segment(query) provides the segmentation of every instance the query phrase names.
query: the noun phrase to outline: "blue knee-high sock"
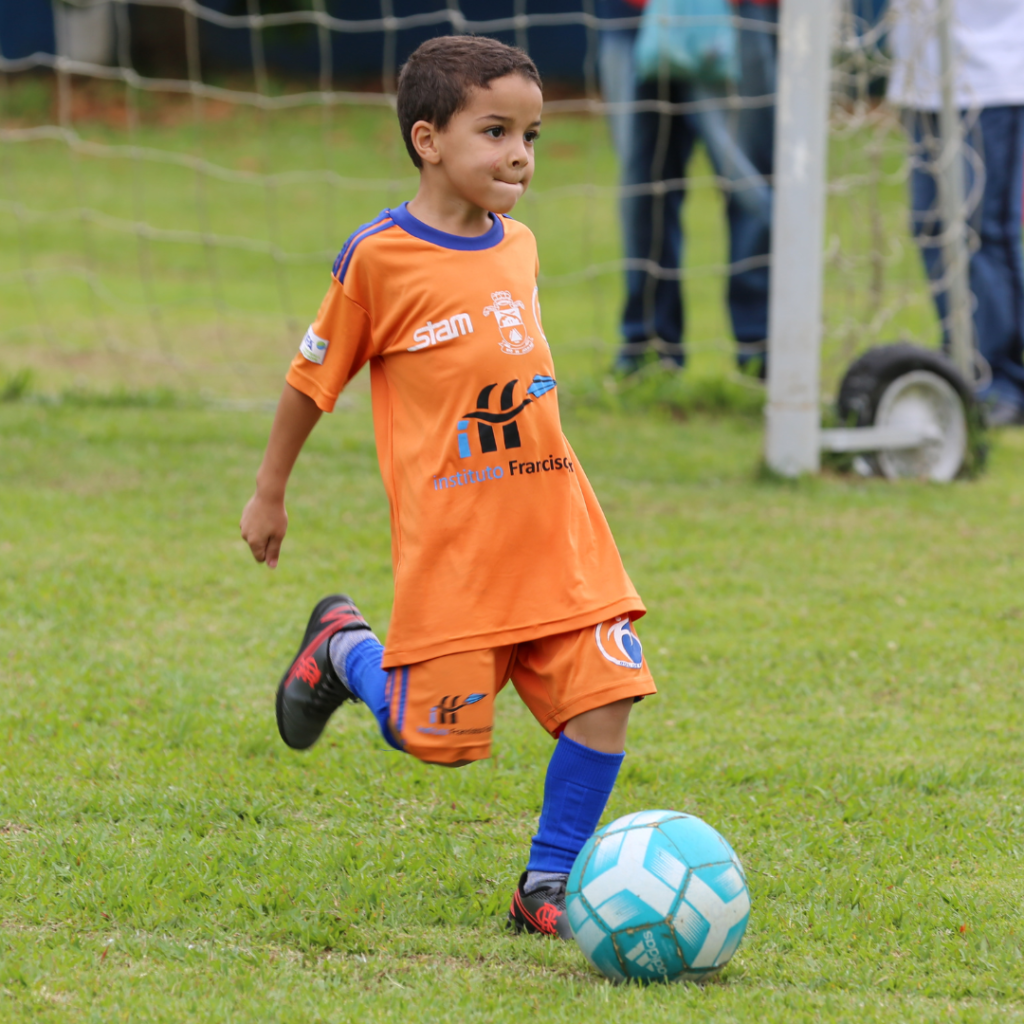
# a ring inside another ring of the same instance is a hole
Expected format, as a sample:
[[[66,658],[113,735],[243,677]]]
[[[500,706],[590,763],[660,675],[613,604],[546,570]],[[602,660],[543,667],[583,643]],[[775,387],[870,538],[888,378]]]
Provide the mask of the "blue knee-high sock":
[[[594,832],[614,785],[624,754],[611,754],[594,750],[569,739],[562,733],[547,769],[543,804],[538,831],[533,840],[527,870],[568,874],[581,848]]]
[[[392,735],[388,724],[390,697],[388,686],[389,672],[381,668],[383,646],[371,632],[365,639],[360,639],[343,654],[344,683],[367,707],[377,720],[383,737],[388,744],[398,750],[403,749]],[[337,663],[332,639],[331,656],[337,670]],[[334,640],[346,634],[337,634]]]

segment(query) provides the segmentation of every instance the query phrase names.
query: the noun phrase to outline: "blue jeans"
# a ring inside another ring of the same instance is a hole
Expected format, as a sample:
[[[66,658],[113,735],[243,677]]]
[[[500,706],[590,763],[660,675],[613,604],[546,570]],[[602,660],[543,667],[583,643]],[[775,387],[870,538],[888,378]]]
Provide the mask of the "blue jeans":
[[[633,362],[651,348],[681,366],[683,362],[684,313],[678,273],[683,253],[681,214],[685,191],[680,182],[697,139],[704,143],[717,176],[724,180],[730,239],[729,309],[741,365],[755,358],[763,363],[768,322],[768,257],[770,252],[771,190],[764,178],[773,171],[774,108],[771,104],[735,112],[718,109],[680,114],[646,111],[610,113],[611,131],[623,171],[624,196],[620,206],[627,263],[627,298],[622,320],[623,347],[619,365]],[[659,99],[679,103],[725,96],[687,82],[635,82],[633,68],[634,30],[602,32],[598,63],[606,103]],[[737,92],[744,97],[774,94],[776,77],[776,34],[743,28],[738,34],[740,73]],[[737,4],[738,16],[774,24],[778,10],[755,3]],[[661,181],[669,184],[655,195],[644,187]]]
[[[986,172],[981,200],[969,219],[971,230],[977,236],[978,248],[970,257],[969,279],[975,305],[973,319],[976,347],[991,368],[992,380],[980,393],[978,398],[1007,401],[1024,408],[1024,253],[1021,229],[1024,182],[1024,105],[982,108],[974,131],[969,134],[966,143],[980,154]],[[944,227],[938,209],[938,190],[934,164],[940,152],[937,115],[913,111],[908,115],[917,157],[911,179],[912,231],[919,244],[928,276],[934,283],[942,279],[944,264],[940,237]],[[945,290],[933,293],[942,328],[942,345],[948,350],[948,302]],[[977,183],[970,160],[965,160],[967,195]]]
[[[598,66],[602,95],[606,103],[619,105],[628,104],[634,100],[635,82],[633,53],[637,33],[634,29],[601,31],[599,39]],[[633,117],[632,111],[625,109],[616,109],[609,112],[608,119],[613,144],[620,167],[625,167],[631,147],[630,135]]]

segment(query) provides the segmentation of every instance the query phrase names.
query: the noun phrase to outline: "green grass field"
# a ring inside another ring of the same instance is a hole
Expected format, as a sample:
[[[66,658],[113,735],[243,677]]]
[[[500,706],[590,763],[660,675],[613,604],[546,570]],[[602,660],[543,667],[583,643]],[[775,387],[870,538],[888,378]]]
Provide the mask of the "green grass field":
[[[0,1020],[16,1022],[518,1022],[522,1020],[643,1022],[1000,1021],[1024,1019],[1024,933],[1020,516],[1024,507],[1024,435],[998,436],[986,476],[947,487],[869,482],[829,475],[787,486],[761,476],[758,395],[726,380],[729,362],[718,279],[689,287],[695,336],[708,342],[682,379],[651,379],[618,396],[601,379],[614,344],[617,274],[573,283],[580,264],[617,256],[611,198],[594,215],[575,185],[615,179],[601,123],[553,117],[535,199],[521,211],[537,232],[546,271],[545,324],[555,352],[566,430],[596,488],[649,612],[640,629],[661,693],[635,709],[624,770],[605,817],[662,806],[702,815],[729,837],[748,869],[754,909],[746,939],[722,976],[704,987],[614,988],[590,971],[575,945],[508,936],[501,921],[535,826],[550,742],[510,691],[499,699],[494,759],[453,773],[429,768],[384,748],[365,709],[344,708],[312,752],[289,752],[276,735],[272,694],[314,600],[338,587],[351,591],[382,634],[391,609],[388,525],[363,379],[315,433],[294,474],[284,560],[274,574],[252,563],[236,527],[270,426],[267,410],[230,411],[193,395],[262,399],[277,392],[283,366],[324,287],[330,249],[395,195],[294,186],[279,221],[282,245],[306,255],[280,272],[266,254],[166,241],[148,242],[151,293],[147,299],[137,236],[61,214],[79,203],[130,222],[141,192],[148,224],[197,231],[196,175],[172,168],[69,155],[63,142],[0,142],[0,370],[35,369],[34,396],[0,403],[0,821]],[[224,166],[278,171],[321,166],[319,112],[264,124],[237,112],[209,124],[201,145]],[[404,176],[390,121],[374,112],[336,112],[328,134],[338,174]],[[204,185],[218,233],[256,238],[270,228],[265,184]],[[865,290],[854,269],[833,262],[829,285],[831,353],[857,339]],[[722,259],[721,213],[708,189],[687,206],[693,267]],[[137,142],[195,153],[194,126],[146,109]],[[49,96],[20,87],[6,97],[10,125],[47,120]],[[915,254],[895,249],[892,299],[920,288]],[[835,196],[831,231],[871,231],[850,197]],[[908,304],[893,322],[925,339],[933,328],[925,304]],[[833,159],[854,174],[862,157],[857,139],[836,139]],[[100,119],[82,124],[83,137],[123,143],[123,130]],[[883,207],[895,232],[902,210],[896,170]]]
[[[365,394],[319,427],[295,474],[284,560],[275,574],[254,565],[236,533],[270,420],[266,413],[12,403],[0,407],[0,585],[3,704],[0,720],[0,1018],[15,1021],[520,1021],[525,1013],[562,1021],[1001,1021],[1024,1018],[1022,859],[1020,514],[1024,497],[1024,437],[1003,435],[984,479],[952,486],[888,485],[827,477],[790,486],[757,479],[760,430],[752,418],[673,419],[570,407],[565,426],[606,508],[630,571],[651,609],[641,631],[661,692],[635,711],[626,764],[606,815],[664,805],[700,814],[728,835],[749,869],[754,910],[746,941],[719,980],[706,986],[616,990],[591,972],[575,946],[507,936],[501,918],[535,823],[550,742],[509,691],[499,701],[495,759],[457,772],[430,769],[383,748],[364,709],[343,709],[321,744],[303,755],[286,750],[276,735],[271,695],[313,599],[340,586],[353,590],[376,626],[386,628],[391,598],[387,514],[377,475]]]

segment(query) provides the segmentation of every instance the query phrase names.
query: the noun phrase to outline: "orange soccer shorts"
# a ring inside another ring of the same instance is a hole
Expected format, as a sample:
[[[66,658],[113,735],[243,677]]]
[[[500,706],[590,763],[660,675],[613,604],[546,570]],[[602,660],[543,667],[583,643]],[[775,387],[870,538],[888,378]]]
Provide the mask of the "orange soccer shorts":
[[[555,737],[574,716],[625,698],[637,698],[657,692],[629,617],[621,615],[612,621],[512,645],[457,653],[390,670],[387,683],[390,731],[405,751],[424,761],[443,764],[488,758],[491,751],[494,699],[510,679],[536,720]]]

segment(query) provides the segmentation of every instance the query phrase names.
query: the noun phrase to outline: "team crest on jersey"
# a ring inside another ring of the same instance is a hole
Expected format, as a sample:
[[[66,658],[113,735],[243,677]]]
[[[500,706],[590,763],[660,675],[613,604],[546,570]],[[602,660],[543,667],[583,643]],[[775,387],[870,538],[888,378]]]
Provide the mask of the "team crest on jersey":
[[[612,663],[628,669],[638,669],[642,667],[642,647],[639,639],[633,630],[631,620],[626,616],[619,616],[615,620],[598,624],[595,629],[595,639],[601,654]]]
[[[509,291],[497,291],[491,294],[493,305],[483,308],[484,316],[494,315],[501,337],[499,346],[504,353],[512,355],[521,355],[530,352],[534,347],[533,338],[529,336],[520,311],[526,307],[522,301],[513,299]]]

